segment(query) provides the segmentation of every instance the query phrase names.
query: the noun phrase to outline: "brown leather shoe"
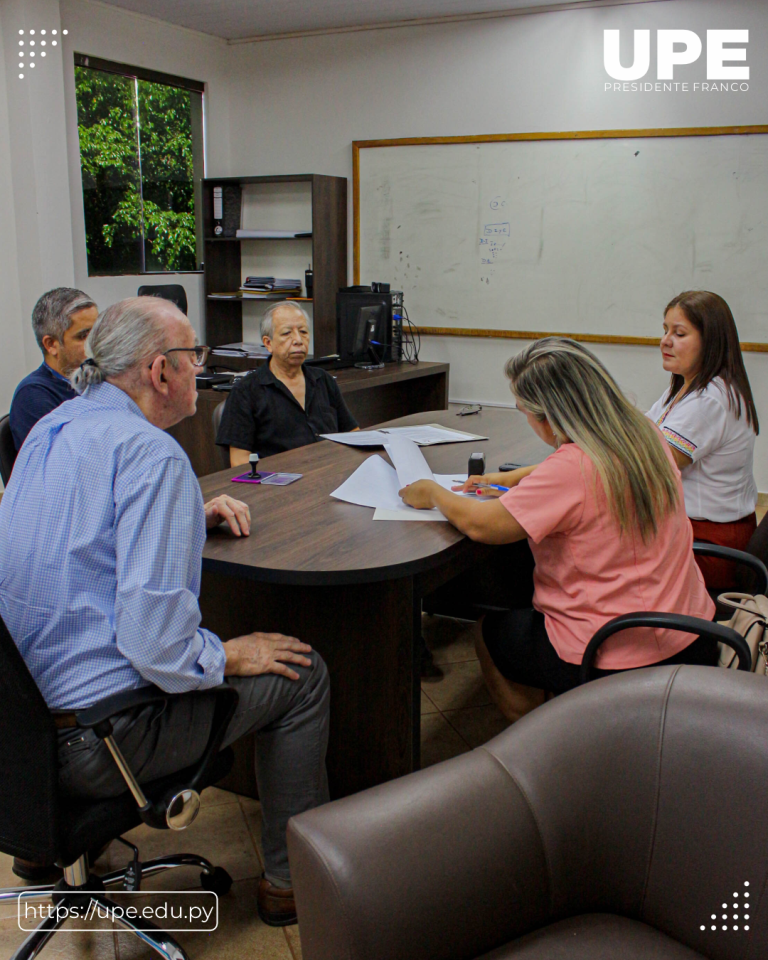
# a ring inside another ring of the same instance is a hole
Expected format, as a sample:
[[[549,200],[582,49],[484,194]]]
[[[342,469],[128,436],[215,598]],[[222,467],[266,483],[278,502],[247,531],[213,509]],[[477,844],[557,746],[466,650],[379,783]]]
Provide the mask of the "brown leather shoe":
[[[257,896],[257,905],[258,915],[265,924],[277,927],[292,925],[297,923],[297,916],[293,888],[283,889],[277,888],[262,876],[259,882]]]

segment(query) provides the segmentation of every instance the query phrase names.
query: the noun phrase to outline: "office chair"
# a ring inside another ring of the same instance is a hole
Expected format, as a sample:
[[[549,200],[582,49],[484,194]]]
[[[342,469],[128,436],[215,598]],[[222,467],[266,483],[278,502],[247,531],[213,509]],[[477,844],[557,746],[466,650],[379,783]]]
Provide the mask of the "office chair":
[[[188,305],[186,293],[184,287],[179,284],[167,284],[165,285],[143,285],[138,288],[137,296],[153,296],[168,300],[172,302],[186,315],[188,311]]]
[[[746,552],[757,558],[764,564],[768,565],[768,513],[766,513],[747,544]],[[765,586],[761,584],[759,576],[756,576],[753,570],[740,569],[737,573],[737,587],[739,591],[754,594],[767,592]]]
[[[9,415],[5,415],[0,420],[0,473],[4,486],[7,486],[10,478],[17,454],[10,426],[10,420]]]
[[[225,406],[226,400],[222,400],[214,409],[212,414],[212,418],[214,441],[218,433]],[[215,446],[223,469],[229,468],[230,464],[229,447]]]
[[[126,792],[114,798],[96,800],[67,798],[58,792],[58,747],[55,723],[4,622],[0,619],[0,788],[0,850],[9,855],[41,863],[56,863],[63,868],[63,879],[56,884],[0,890],[0,902],[49,897],[62,908],[45,919],[17,950],[12,960],[31,960],[65,922],[67,914],[85,916],[91,905],[113,906],[104,888],[121,884],[125,890],[140,890],[142,879],[178,866],[198,866],[201,870],[201,886],[218,894],[226,893],[233,883],[226,871],[200,856],[180,853],[140,863],[137,849],[127,867],[99,877],[90,871],[87,851],[101,847],[143,822],[156,829],[183,829],[193,821],[200,807],[199,792],[224,777],[233,763],[232,749],[219,750],[239,697],[235,689],[224,685],[194,695],[214,698],[214,715],[208,742],[199,761],[186,769],[139,786],[112,737],[112,719],[126,710],[170,702],[174,697],[152,686],[113,695],[76,714],[78,726],[93,730],[106,744],[126,782]],[[127,916],[115,919],[167,960],[186,960],[187,954],[170,934],[142,919],[141,930]]]
[[[597,631],[588,644],[582,659],[579,681],[583,684],[589,681],[598,649],[609,637],[623,630],[633,627],[654,627],[677,630],[711,638],[730,646],[738,655],[738,670],[751,671],[752,665],[751,653],[748,644],[740,634],[722,624],[677,614],[651,612],[627,614],[613,619]],[[756,589],[752,592],[764,594],[768,593],[768,569],[760,559],[740,550],[702,542],[693,542],[694,555],[716,557],[737,562],[749,570]]]
[[[544,704],[483,746],[461,756],[294,817],[288,824],[288,846],[305,960],[554,960],[739,960],[767,956],[768,912],[763,901],[768,872],[768,819],[763,815],[768,767],[768,701],[765,678],[742,672],[681,665],[626,672],[587,684]]]

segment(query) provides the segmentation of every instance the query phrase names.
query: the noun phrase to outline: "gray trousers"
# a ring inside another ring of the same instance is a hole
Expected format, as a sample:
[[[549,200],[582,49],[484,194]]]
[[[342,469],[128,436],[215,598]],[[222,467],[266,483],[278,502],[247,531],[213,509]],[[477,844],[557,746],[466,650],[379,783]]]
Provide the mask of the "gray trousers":
[[[325,762],[328,734],[330,692],[327,668],[318,654],[312,652],[312,667],[291,666],[301,677],[296,681],[274,674],[251,677],[229,677],[225,682],[238,689],[239,703],[224,740],[224,747],[248,733],[256,733],[255,766],[263,817],[263,846],[267,879],[290,884],[286,837],[287,820],[292,816],[329,801]],[[114,721],[114,736],[131,769],[141,784],[192,766],[202,754],[208,739],[213,715],[213,699],[203,692],[179,696],[167,704],[142,708],[123,714]],[[95,799],[119,795],[127,788],[105,744],[91,731],[76,727],[59,731],[59,776],[61,789],[68,795]]]

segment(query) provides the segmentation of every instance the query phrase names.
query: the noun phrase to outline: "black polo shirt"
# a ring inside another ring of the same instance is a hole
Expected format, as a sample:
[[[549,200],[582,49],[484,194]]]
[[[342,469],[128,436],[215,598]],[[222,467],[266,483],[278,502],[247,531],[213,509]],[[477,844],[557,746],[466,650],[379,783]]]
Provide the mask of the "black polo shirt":
[[[345,404],[336,381],[324,370],[314,367],[303,366],[306,388],[304,410],[290,391],[271,371],[266,363],[240,380],[234,387],[227,398],[216,440],[217,445],[234,447],[256,453],[264,457],[316,442],[323,433],[348,432],[358,426]]]

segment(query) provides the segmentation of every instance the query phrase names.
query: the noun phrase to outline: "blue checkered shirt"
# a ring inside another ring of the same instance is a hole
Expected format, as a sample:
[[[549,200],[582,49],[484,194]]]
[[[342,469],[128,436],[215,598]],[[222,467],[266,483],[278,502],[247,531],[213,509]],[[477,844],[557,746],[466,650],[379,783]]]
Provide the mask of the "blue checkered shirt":
[[[116,386],[104,383],[90,387],[82,397],[66,402],[36,423],[20,452],[0,507],[0,613],[50,708],[81,709],[106,696],[152,683],[171,693],[203,689],[222,683],[225,655],[220,638],[200,627],[199,594],[205,521],[201,492],[187,457],[173,438],[149,422],[131,398]]]

